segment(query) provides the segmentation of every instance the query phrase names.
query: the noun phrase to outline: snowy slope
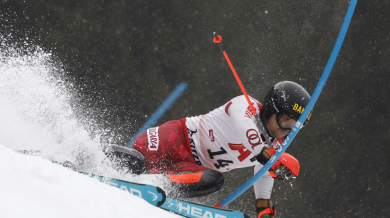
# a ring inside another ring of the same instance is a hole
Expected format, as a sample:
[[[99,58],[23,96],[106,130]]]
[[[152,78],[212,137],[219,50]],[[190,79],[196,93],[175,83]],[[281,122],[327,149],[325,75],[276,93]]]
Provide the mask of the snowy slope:
[[[1,44],[0,49],[0,218],[77,218],[102,217],[107,218],[168,217],[179,217],[179,216],[152,206],[142,199],[114,187],[101,183],[95,179],[77,173],[53,163],[47,159],[62,162],[66,160],[71,161],[87,172],[91,170],[102,175],[119,177],[111,174],[119,172],[106,172],[102,163],[106,159],[101,149],[101,142],[113,141],[109,136],[103,136],[99,133],[108,131],[98,128],[93,119],[88,120],[76,115],[73,110],[88,111],[88,108],[78,108],[78,104],[72,104],[77,93],[71,84],[64,81],[62,75],[66,74],[62,69],[62,64],[54,59],[51,54],[36,46],[18,48],[13,46],[7,39],[0,35]],[[18,150],[40,150],[45,159],[35,156],[29,156],[14,152]],[[120,179],[126,180],[131,175],[120,175]],[[146,182],[150,182],[149,176]]]
[[[36,217],[43,218],[65,218],[88,217],[101,218],[113,217],[118,218],[123,217],[127,218],[148,217],[158,218],[161,217],[181,217],[179,216],[152,206],[145,201],[135,196],[131,195],[127,192],[100,182],[95,179],[85,176],[63,167],[52,163],[40,157],[19,154],[0,144],[0,218],[22,218],[27,217],[32,218]]]

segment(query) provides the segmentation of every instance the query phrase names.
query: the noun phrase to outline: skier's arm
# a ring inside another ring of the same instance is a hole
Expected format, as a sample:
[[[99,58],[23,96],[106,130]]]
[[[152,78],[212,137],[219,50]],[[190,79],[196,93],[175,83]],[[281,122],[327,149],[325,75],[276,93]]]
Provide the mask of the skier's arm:
[[[242,96],[243,97],[238,97],[232,100],[229,109],[228,107],[228,112],[230,116],[239,139],[246,148],[252,150],[256,147],[259,152],[264,145],[261,142],[260,135],[257,127],[252,118],[253,115],[246,99]]]
[[[275,208],[272,203],[270,199],[274,181],[273,177],[267,172],[259,179],[259,180],[255,182],[254,187],[256,199],[255,204],[257,213],[259,217],[273,217],[275,214]],[[264,166],[260,164],[256,164],[254,170],[255,168],[254,172],[255,174]],[[259,215],[259,214],[265,214],[260,216]]]
[[[255,182],[254,187],[256,199],[270,199],[272,190],[274,183],[274,178],[270,175],[268,171],[260,178],[260,179]],[[260,164],[256,164],[254,168],[254,174],[255,174],[264,166]]]
[[[261,215],[258,217],[272,217],[275,213],[275,209],[270,199],[273,186],[273,183],[275,179],[279,181],[287,180],[292,177],[296,177],[299,173],[300,165],[297,159],[291,155],[284,152],[279,159],[273,165],[254,185],[256,200],[255,204],[257,213]],[[256,164],[254,172],[255,174],[264,166],[260,164]]]

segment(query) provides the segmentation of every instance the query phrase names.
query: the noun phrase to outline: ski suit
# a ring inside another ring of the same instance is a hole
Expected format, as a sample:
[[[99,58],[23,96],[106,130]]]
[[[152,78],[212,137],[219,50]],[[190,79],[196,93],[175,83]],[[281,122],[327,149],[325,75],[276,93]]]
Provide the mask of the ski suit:
[[[255,173],[264,166],[257,162],[256,157],[267,143],[260,135],[256,125],[256,121],[249,106],[245,96],[241,95],[232,99],[222,106],[204,115],[184,118],[180,120],[169,121],[160,126],[151,128],[146,131],[139,136],[132,145],[131,148],[138,150],[144,155],[147,161],[147,168],[151,173],[174,174],[178,172],[189,171],[203,171],[208,170],[222,172],[226,172],[233,169],[254,166]],[[268,172],[254,184],[256,198],[270,199],[274,180]],[[250,98],[251,102],[259,114],[262,106],[257,100]]]

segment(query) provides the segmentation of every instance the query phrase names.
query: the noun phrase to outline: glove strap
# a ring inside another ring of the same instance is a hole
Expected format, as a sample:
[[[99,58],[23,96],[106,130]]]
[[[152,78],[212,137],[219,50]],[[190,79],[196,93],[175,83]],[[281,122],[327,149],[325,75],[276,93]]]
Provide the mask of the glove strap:
[[[277,215],[276,214],[276,212],[273,206],[272,208],[268,208],[264,210],[259,213],[258,218],[262,218],[260,217],[265,214],[269,214],[273,216]]]
[[[271,151],[270,153],[269,148],[268,146],[264,146],[261,151],[259,155],[256,156],[257,161],[263,165],[265,165],[272,156]]]
[[[275,216],[276,213],[274,205],[273,205],[271,200],[267,199],[256,199],[255,206],[256,206],[256,210],[259,214],[258,213],[258,218],[261,218],[262,215],[267,214],[271,215],[272,217]],[[260,210],[262,211],[259,211]]]

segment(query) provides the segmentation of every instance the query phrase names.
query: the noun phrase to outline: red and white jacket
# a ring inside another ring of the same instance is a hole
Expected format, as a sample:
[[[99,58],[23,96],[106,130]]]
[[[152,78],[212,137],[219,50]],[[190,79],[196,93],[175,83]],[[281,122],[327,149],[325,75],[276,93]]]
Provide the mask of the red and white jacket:
[[[256,124],[256,120],[248,103],[244,95],[234,98],[222,106],[204,115],[186,118],[186,125],[188,129],[188,135],[191,144],[193,156],[197,162],[204,166],[217,171],[224,172],[234,169],[252,166],[255,166],[255,173],[264,166],[257,162],[256,157],[267,143],[263,141]],[[255,183],[255,188],[256,198],[270,199],[274,179],[267,173]],[[262,106],[255,98],[250,98],[251,102],[259,114]]]

